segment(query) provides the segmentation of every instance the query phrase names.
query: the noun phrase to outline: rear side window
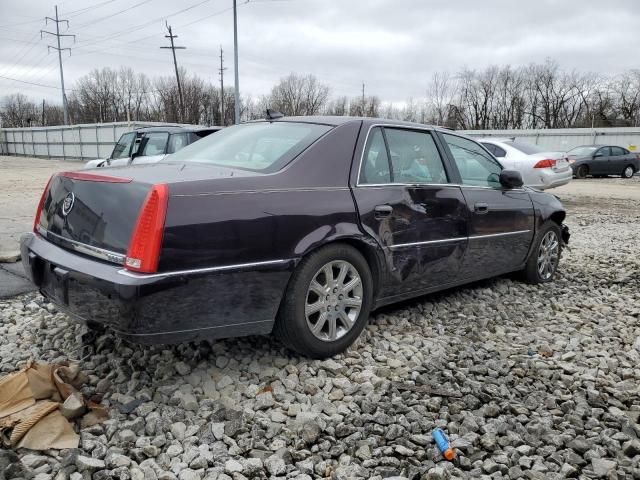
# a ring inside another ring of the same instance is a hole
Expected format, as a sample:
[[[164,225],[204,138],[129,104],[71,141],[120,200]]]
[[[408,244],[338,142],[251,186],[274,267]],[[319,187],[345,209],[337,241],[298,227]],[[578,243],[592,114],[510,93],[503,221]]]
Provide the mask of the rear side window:
[[[390,166],[385,143],[381,128],[375,127],[370,133],[364,153],[362,162],[363,162],[360,176],[359,183],[364,184],[386,184],[391,182],[390,170]]]
[[[496,157],[499,158],[504,158],[506,155],[506,151],[500,147],[496,145],[490,143],[486,143],[482,142],[482,145],[491,153]]]
[[[442,160],[430,132],[388,128],[384,128],[388,144],[392,168],[392,178],[394,183],[447,183],[447,177]]]
[[[502,169],[501,165],[476,143],[468,139],[448,134],[442,134],[442,135],[450,150],[460,174],[463,184],[467,185],[496,188],[500,188],[499,176]]]
[[[180,150],[189,144],[189,138],[187,133],[179,133],[177,134],[171,134],[169,139],[169,143],[167,149],[168,154],[174,153]]]
[[[165,132],[155,132],[151,133],[147,133],[144,137],[142,151],[138,154],[141,156],[148,156],[159,155],[164,154],[167,146],[167,142],[169,137],[169,134]]]
[[[620,147],[612,146],[611,149],[611,155],[614,156],[621,156],[626,154],[627,153],[624,149]]]
[[[113,159],[117,159],[129,157],[132,144],[135,138],[135,132],[123,134],[115,146],[110,158]]]
[[[282,122],[256,122],[229,127],[195,142],[169,157],[166,161],[174,161],[204,163],[226,167],[237,168],[266,173],[277,171],[283,167],[309,146],[333,127],[325,125],[306,123]]]

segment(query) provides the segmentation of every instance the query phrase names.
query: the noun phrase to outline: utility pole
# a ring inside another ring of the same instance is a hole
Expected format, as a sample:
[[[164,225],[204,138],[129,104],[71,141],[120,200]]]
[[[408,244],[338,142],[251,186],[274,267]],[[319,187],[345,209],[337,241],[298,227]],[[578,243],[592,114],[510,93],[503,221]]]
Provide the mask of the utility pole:
[[[45,101],[43,98],[42,105],[42,126],[45,126]]]
[[[60,23],[67,23],[67,29],[69,28],[69,24],[68,20],[62,20],[58,18],[57,4],[55,7],[55,19],[50,17],[44,17],[47,25],[49,20],[56,23],[56,31],[55,33],[43,30],[40,31],[42,39],[44,33],[55,36],[57,41],[57,47],[48,45],[47,44],[48,50],[53,49],[58,51],[61,86],[62,94],[64,117],[64,124],[67,125],[69,124],[67,101],[65,92],[62,59],[61,54],[62,50],[68,50],[71,56],[71,48],[61,48],[60,37],[73,37],[73,39],[75,44],[75,35],[67,34],[60,34],[59,27]]]
[[[220,66],[219,70],[220,80],[221,104],[221,126],[225,126],[225,119],[224,98],[224,70],[227,70],[223,65],[223,50],[220,45]]]
[[[365,84],[363,81],[362,86],[362,116],[366,116],[365,111]]]
[[[240,105],[239,84],[238,61],[238,50],[237,27],[237,1],[233,0],[233,8],[234,30],[234,59],[235,81],[235,102],[235,124],[240,124]]]
[[[178,38],[178,36],[172,34],[172,29],[165,20],[166,27],[170,35],[165,35],[165,38],[169,38],[171,45],[169,46],[161,46],[160,49],[171,49],[172,51],[175,70],[176,77],[179,96],[179,104],[178,121],[181,122],[183,114],[183,97],[178,68],[177,63],[175,49],[187,49],[183,46],[174,46],[174,38]]]

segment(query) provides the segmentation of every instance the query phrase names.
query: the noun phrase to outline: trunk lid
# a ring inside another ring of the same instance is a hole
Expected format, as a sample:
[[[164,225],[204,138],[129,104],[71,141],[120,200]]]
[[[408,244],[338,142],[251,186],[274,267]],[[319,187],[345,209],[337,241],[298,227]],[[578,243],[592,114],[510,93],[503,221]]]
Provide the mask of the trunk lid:
[[[53,177],[45,194],[41,215],[36,230],[49,241],[63,247],[116,263],[123,263],[135,225],[145,198],[154,184],[168,184],[171,196],[171,185],[183,182],[260,175],[254,172],[204,165],[176,163],[161,163],[127,167],[99,168],[74,172],[64,172]]]

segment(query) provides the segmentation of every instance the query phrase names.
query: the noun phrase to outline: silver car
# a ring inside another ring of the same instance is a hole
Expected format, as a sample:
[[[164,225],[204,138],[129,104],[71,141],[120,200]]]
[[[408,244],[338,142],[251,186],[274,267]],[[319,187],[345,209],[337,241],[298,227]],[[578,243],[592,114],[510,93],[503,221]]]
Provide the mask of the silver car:
[[[88,161],[85,165],[84,169],[95,168],[133,165],[158,162],[167,156],[204,137],[221,129],[223,127],[197,127],[167,126],[141,128],[131,132],[124,133],[117,142],[109,158]]]
[[[561,186],[570,182],[574,173],[562,152],[546,151],[538,146],[513,139],[484,138],[478,141],[498,159],[505,169],[520,171],[525,185],[543,190]]]

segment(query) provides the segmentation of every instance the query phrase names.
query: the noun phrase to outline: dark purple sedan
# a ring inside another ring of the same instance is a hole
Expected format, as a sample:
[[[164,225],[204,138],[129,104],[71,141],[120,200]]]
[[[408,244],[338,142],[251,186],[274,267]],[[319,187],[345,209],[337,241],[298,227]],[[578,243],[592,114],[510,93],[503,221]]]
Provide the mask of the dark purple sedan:
[[[500,163],[477,142],[451,131],[416,124],[367,118],[329,117],[299,117],[258,121],[227,128],[187,147],[157,164],[54,174],[42,195],[32,231],[21,238],[23,265],[41,293],[71,315],[93,326],[107,326],[127,339],[142,343],[170,343],[272,332],[288,346],[310,357],[327,357],[345,350],[361,333],[372,310],[390,303],[517,270],[531,284],[552,281],[568,236],[563,206],[554,196],[524,187],[519,173],[502,169]]]

